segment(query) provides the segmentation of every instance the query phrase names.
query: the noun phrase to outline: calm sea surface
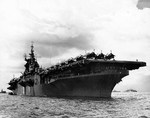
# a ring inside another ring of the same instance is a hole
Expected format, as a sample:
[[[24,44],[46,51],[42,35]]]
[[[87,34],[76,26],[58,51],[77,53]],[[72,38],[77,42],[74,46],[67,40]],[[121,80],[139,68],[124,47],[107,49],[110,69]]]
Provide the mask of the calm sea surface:
[[[146,118],[150,118],[150,93],[138,93],[116,92],[112,94],[112,99],[87,100],[79,99],[60,99],[56,98],[36,97],[15,96],[8,95],[6,94],[0,94],[0,118]]]

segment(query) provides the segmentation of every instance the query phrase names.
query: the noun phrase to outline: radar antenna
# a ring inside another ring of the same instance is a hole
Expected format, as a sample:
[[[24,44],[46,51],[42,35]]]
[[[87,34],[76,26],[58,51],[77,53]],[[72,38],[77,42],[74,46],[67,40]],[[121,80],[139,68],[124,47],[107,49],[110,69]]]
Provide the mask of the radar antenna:
[[[33,48],[35,47],[33,46],[34,42],[32,40],[31,45],[31,53],[35,52],[34,51]]]

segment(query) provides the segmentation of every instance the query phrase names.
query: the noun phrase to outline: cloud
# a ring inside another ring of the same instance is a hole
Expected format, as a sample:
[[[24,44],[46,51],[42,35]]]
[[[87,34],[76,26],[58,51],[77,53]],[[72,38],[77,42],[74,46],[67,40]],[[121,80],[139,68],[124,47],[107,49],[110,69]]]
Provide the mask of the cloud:
[[[93,49],[94,47],[93,43],[94,41],[94,36],[90,28],[86,26],[76,22],[75,23],[72,21],[65,22],[63,23],[56,20],[56,21],[44,19],[41,19],[34,15],[29,11],[25,10],[21,10],[23,14],[23,15],[28,22],[25,22],[25,27],[29,27],[28,28],[30,32],[27,32],[27,36],[23,37],[24,43],[28,43],[32,41],[34,41],[36,46],[38,46],[36,51],[38,54],[39,55],[44,58],[49,56],[54,57],[64,53],[67,53],[70,49],[85,50]],[[63,17],[62,20],[64,20]]]
[[[150,86],[149,86],[149,83],[150,83],[150,75],[144,75],[142,77],[139,77],[139,78],[135,79],[136,81],[138,81],[136,82],[137,84],[133,84],[133,87],[136,88],[138,91],[147,91],[147,92],[150,92]],[[138,82],[138,83],[137,82]]]
[[[93,36],[90,34],[78,34],[77,36],[73,37],[62,38],[56,35],[54,37],[50,36],[47,37],[47,39],[39,40],[35,41],[37,44],[38,45],[40,46],[39,51],[37,48],[37,53],[43,57],[49,56],[49,53],[52,57],[54,56],[58,56],[59,54],[66,53],[66,51],[71,49],[74,48],[78,49],[79,50],[88,50],[92,48],[93,48],[92,43]],[[49,50],[48,52],[45,50]]]
[[[145,91],[150,92],[150,85],[149,87],[150,79],[150,75],[149,73],[145,74],[144,73],[143,71],[147,70],[145,66],[144,68],[140,68],[139,70],[130,71],[130,75],[127,76],[123,78],[121,82],[115,86],[115,89],[122,91],[125,91],[127,89],[134,89],[140,92],[141,92]]]
[[[23,0],[19,1],[15,0],[13,2],[9,2],[10,4],[4,1],[0,5],[1,9],[0,10],[0,54],[1,58],[0,65],[1,69],[4,73],[1,78],[11,78],[13,73],[12,72],[12,68],[15,68],[15,73],[17,70],[19,74],[24,64],[23,54],[30,52],[30,47],[31,41],[34,41],[35,49],[40,65],[45,66],[50,66],[50,60],[53,61],[59,62],[58,58],[59,59],[65,59],[76,56],[85,50],[90,50],[95,49],[99,53],[101,49],[107,54],[111,49],[117,57],[117,59],[134,60],[138,58],[139,60],[146,61],[148,64],[147,70],[142,73],[147,73],[150,68],[149,54],[148,50],[150,50],[150,37],[149,33],[150,19],[150,13],[149,9],[140,10],[136,7],[137,3],[137,0],[124,0],[126,1],[116,0],[114,3],[114,0],[104,1],[106,0],[67,0],[63,1],[57,0],[44,0],[46,1],[38,0]],[[131,79],[127,79],[127,85],[129,81],[130,82],[134,82],[138,85],[141,80],[137,82]],[[7,74],[9,70],[12,73]],[[134,76],[138,76],[136,72]],[[129,75],[128,78],[133,77]],[[137,71],[141,73],[141,70]]]

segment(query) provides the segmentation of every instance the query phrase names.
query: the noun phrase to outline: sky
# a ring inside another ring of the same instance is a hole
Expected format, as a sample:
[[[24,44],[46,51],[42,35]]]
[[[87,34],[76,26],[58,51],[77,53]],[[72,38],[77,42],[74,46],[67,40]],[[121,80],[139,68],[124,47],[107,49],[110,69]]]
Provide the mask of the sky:
[[[25,63],[23,55],[30,53],[30,47],[32,40],[34,43],[34,48],[37,59],[40,65],[44,68],[49,67],[52,65],[65,60],[72,57],[75,57],[81,54],[95,50],[96,54],[101,52],[101,49],[104,54],[110,53],[110,49],[116,55],[115,60],[128,60],[133,61],[137,60],[146,62],[148,65],[137,70],[130,71],[130,75],[123,78],[121,82],[116,85],[115,89],[122,91],[130,88],[135,89],[139,91],[150,91],[150,51],[150,11],[149,6],[143,6],[150,4],[150,2],[145,3],[141,0],[80,0],[0,0],[0,90],[2,89],[6,90],[6,88],[10,85],[6,84],[14,77],[19,77],[24,70],[24,65]]]

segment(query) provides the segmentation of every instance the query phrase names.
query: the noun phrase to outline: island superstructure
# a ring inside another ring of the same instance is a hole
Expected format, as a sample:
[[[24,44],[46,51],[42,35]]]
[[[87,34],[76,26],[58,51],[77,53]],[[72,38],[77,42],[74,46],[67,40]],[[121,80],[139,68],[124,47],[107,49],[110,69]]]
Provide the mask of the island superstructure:
[[[101,52],[100,54],[95,54],[95,52],[88,53],[84,55],[81,55],[75,58],[71,58],[65,61],[55,65],[49,67],[45,69],[41,68],[38,63],[35,57],[34,52],[34,47],[32,43],[31,48],[31,52],[29,53],[29,57],[25,56],[26,65],[25,63],[25,69],[21,76],[17,78],[13,78],[9,83],[10,86],[7,88],[13,92],[13,94],[20,95],[35,96],[58,97],[75,97],[96,98],[107,97],[107,98],[111,97],[111,93],[116,84],[120,82],[122,78],[128,75],[129,75],[129,70],[132,70],[137,69],[140,67],[146,66],[146,62],[134,61],[122,61],[116,60],[114,59],[115,55],[111,53],[107,55],[105,55]]]

